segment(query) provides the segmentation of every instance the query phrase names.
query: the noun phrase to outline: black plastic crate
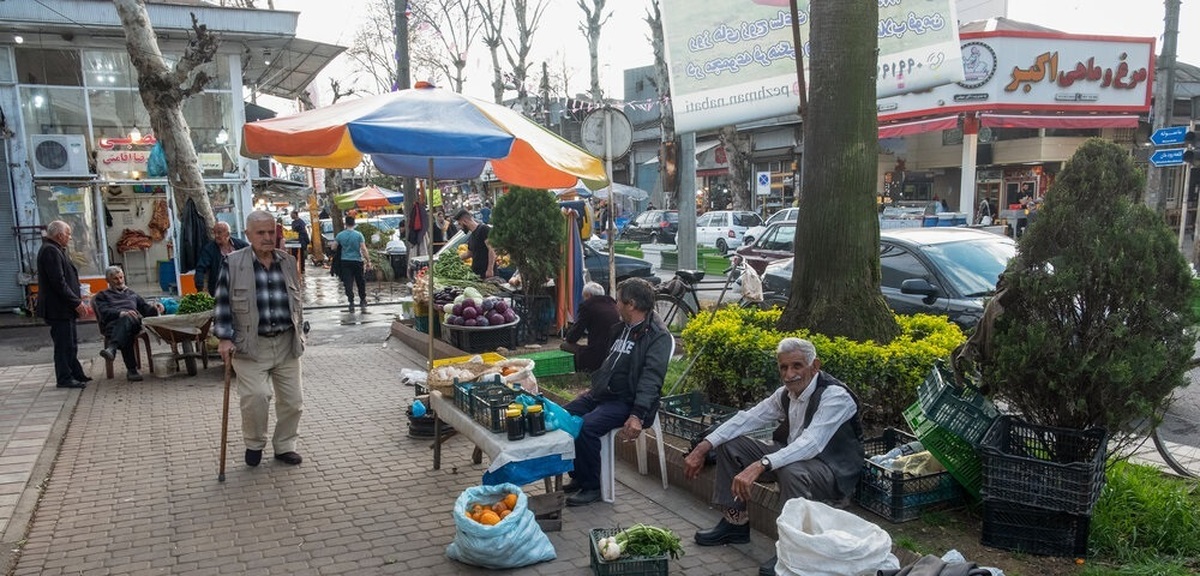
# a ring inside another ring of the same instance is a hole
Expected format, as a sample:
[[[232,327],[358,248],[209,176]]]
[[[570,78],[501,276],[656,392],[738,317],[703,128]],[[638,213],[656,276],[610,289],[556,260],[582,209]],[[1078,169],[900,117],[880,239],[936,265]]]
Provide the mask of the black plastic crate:
[[[590,534],[590,555],[592,572],[596,576],[666,576],[669,571],[669,560],[666,554],[651,557],[645,556],[633,556],[623,557],[613,561],[607,561],[600,557],[598,547],[598,540],[615,535],[620,531],[616,529],[591,529]]]
[[[517,393],[503,384],[477,383],[471,391],[471,413],[474,420],[494,433],[500,433],[505,431],[505,413],[509,404],[515,400]]]
[[[475,353],[490,352],[502,347],[513,351],[518,347],[517,334],[517,323],[493,327],[467,327],[444,325],[442,332],[443,339],[454,347],[469,353]]]
[[[1091,515],[1052,511],[1008,502],[985,500],[983,504],[983,517],[981,543],[986,546],[1037,555],[1077,558],[1087,557]]]
[[[855,500],[864,508],[897,523],[918,519],[923,512],[960,506],[965,502],[962,488],[948,471],[916,476],[907,475],[901,471],[887,468],[868,459],[864,460],[863,471],[856,489]],[[865,440],[864,449],[867,457],[884,454],[896,447],[915,441],[916,437],[895,429],[890,428],[885,430],[882,436]]]
[[[702,392],[697,392],[662,397],[659,415],[664,433],[690,440],[701,434],[713,424],[719,424],[736,414],[737,409],[707,402]]]
[[[980,449],[983,472],[981,494],[985,500],[1008,502],[1074,514],[1090,514],[1105,484],[1105,465],[1107,434],[1103,429],[1076,430],[1031,424],[1012,416],[1000,416],[988,432]]]
[[[960,389],[955,381],[953,373],[946,369],[941,361],[937,361],[925,380],[918,388],[918,397],[922,411],[927,418],[965,441],[974,448],[978,448],[985,434],[993,422],[999,415],[998,408],[971,383],[967,381]]]

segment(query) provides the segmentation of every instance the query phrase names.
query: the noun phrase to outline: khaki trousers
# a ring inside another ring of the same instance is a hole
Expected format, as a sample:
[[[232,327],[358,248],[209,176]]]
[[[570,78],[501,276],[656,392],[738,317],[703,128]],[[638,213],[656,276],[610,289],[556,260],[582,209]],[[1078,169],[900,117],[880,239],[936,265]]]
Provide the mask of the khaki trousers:
[[[293,336],[290,330],[272,338],[258,337],[258,359],[235,354],[232,364],[237,376],[244,442],[248,450],[263,450],[266,446],[270,403],[274,394],[277,421],[271,447],[276,455],[295,451],[300,419],[303,409],[303,399],[300,360],[291,354]]]

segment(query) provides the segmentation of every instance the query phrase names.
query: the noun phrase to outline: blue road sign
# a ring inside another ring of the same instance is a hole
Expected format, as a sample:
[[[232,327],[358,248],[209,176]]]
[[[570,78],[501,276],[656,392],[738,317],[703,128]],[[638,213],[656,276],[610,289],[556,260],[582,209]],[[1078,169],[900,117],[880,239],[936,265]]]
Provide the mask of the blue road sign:
[[[1184,148],[1173,148],[1171,149],[1165,149],[1155,150],[1150,157],[1150,162],[1156,167],[1163,167],[1184,165],[1184,152],[1188,149]]]
[[[1183,144],[1188,130],[1188,126],[1173,126],[1157,129],[1150,137],[1151,142],[1156,146]]]

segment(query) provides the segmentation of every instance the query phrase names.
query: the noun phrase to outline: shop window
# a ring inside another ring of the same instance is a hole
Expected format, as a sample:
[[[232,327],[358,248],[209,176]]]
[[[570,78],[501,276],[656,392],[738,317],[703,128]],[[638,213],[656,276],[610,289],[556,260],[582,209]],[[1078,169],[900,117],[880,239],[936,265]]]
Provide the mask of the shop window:
[[[11,48],[0,45],[0,84],[11,84],[16,82],[13,68],[11,64]]]
[[[84,52],[82,65],[84,78],[87,86],[94,88],[123,88],[136,89],[138,84],[136,72],[133,68],[127,53],[123,51],[115,51],[91,50]]]
[[[17,73],[17,81],[22,84],[67,86],[83,86],[79,53],[74,50],[60,50],[29,48],[17,48],[15,52]]]
[[[136,127],[143,135],[149,134],[151,130],[149,115],[142,102],[139,93],[133,89],[94,89],[87,91],[91,112],[95,138],[127,138],[132,129]]]
[[[87,118],[84,93],[81,89],[47,87],[43,86],[29,87],[24,86],[19,89],[25,130],[30,134],[88,134]]]
[[[39,184],[36,188],[36,195],[40,224],[45,225],[55,220],[62,220],[72,227],[72,237],[68,252],[81,277],[102,275],[105,260],[100,246],[92,188],[88,186],[57,184]]]
[[[198,153],[218,153],[225,151],[238,149],[239,143],[237,131],[233,124],[232,113],[233,107],[232,94],[227,92],[206,92],[193,96],[185,101],[183,108],[184,117],[190,128],[194,145]],[[221,130],[225,131],[224,137],[221,137]]]

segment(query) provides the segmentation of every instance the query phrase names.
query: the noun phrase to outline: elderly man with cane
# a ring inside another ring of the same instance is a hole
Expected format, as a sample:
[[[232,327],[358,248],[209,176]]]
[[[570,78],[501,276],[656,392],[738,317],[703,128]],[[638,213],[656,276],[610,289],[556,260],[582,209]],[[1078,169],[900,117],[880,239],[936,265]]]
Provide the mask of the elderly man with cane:
[[[213,332],[220,341],[218,352],[235,372],[240,400],[246,464],[254,468],[260,463],[267,440],[269,408],[274,395],[277,421],[271,441],[275,459],[290,465],[299,465],[303,459],[296,449],[300,418],[303,411],[303,400],[300,357],[304,350],[302,302],[298,269],[294,258],[284,251],[276,248],[276,228],[274,218],[266,211],[254,211],[247,216],[246,227],[251,246],[229,254],[221,268],[216,287]]]

